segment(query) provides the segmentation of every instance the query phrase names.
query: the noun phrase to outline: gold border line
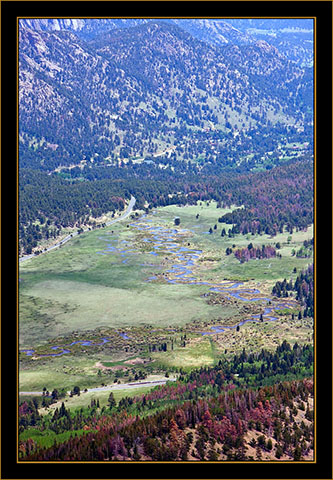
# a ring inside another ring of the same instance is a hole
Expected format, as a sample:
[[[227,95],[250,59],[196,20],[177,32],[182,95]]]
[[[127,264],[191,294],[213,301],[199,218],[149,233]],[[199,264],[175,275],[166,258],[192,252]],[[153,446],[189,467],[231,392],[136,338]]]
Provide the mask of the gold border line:
[[[315,413],[314,417],[314,461],[317,462],[317,402],[316,396],[317,392],[317,309],[316,286],[316,278],[317,270],[316,266],[317,256],[317,206],[316,202],[317,194],[317,60],[317,18],[314,18],[314,67],[313,75],[314,80],[313,89],[314,89],[313,106],[314,123],[313,134],[314,174],[313,184],[314,190],[314,244],[315,242],[313,267],[314,271],[314,345],[314,409]]]
[[[16,429],[17,447],[17,461],[18,463],[19,449],[19,21],[17,17],[16,22],[16,53],[17,57],[16,62],[16,130],[17,128],[16,137],[16,175],[17,189],[16,193],[17,207],[16,225],[17,230],[16,235],[18,257],[17,258],[17,281],[16,310],[17,314],[16,335],[17,375],[17,410],[16,408],[17,416],[17,425]]]

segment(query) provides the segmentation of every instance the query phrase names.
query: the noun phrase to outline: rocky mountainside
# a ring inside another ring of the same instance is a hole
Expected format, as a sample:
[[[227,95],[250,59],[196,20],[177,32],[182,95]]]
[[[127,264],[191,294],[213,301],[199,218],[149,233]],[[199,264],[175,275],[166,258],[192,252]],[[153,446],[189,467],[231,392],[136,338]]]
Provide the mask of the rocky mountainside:
[[[60,31],[65,30],[75,32],[82,38],[86,40],[92,39],[100,34],[114,29],[123,28],[128,28],[149,23],[153,19],[123,19],[119,18],[99,19],[89,19],[85,18],[79,19],[63,19],[20,19],[20,26],[42,31]],[[190,33],[194,37],[212,44],[219,45],[230,43],[247,44],[253,41],[249,35],[243,33],[226,21],[219,19],[166,19],[162,21],[171,25],[177,25],[184,30]]]
[[[276,47],[286,57],[301,66],[313,66],[313,19],[307,19],[228,19],[182,18],[166,18],[162,21],[178,26],[192,35],[193,37],[213,45],[223,46],[227,44],[249,45],[259,40],[264,40]],[[91,40],[102,33],[119,28],[129,28],[147,23],[149,19],[141,18],[125,19],[121,18],[95,19],[84,18],[78,19],[24,19],[20,20],[21,26],[43,31],[55,31],[66,30],[76,32],[82,39]]]
[[[314,46],[313,19],[309,18],[298,19],[290,18],[288,19],[229,19],[228,23],[238,29],[245,36],[251,40],[265,40],[277,48],[285,57],[301,66],[305,66],[312,67],[314,62]]]
[[[62,165],[141,158],[151,155],[175,155],[176,149],[178,158],[194,160],[201,155],[218,159],[220,150],[210,143],[218,141],[223,145],[251,137],[250,132],[269,127],[271,136],[282,127],[303,130],[312,122],[312,73],[310,69],[302,69],[286,59],[277,49],[264,41],[254,42],[250,45],[227,44],[223,47],[200,41],[176,24],[157,21],[146,22],[129,28],[117,28],[101,34],[87,42],[72,32],[61,30],[64,26],[82,30],[85,25],[78,20],[53,20],[53,31],[40,31],[50,25],[26,19],[20,28],[19,59],[20,143],[20,160],[22,164],[50,170]]]

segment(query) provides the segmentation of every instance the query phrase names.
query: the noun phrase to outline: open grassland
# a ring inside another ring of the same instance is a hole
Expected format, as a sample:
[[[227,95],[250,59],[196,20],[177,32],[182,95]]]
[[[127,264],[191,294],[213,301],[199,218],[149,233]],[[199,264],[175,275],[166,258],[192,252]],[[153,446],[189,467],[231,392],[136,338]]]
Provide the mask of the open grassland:
[[[219,282],[221,279],[242,280],[262,280],[275,282],[284,278],[288,279],[294,277],[293,272],[294,266],[299,271],[307,266],[313,260],[308,258],[296,258],[291,251],[299,249],[305,240],[310,240],[313,236],[313,226],[308,227],[305,231],[296,231],[291,235],[286,230],[273,237],[265,234],[259,235],[235,235],[232,239],[227,236],[221,237],[222,228],[228,232],[232,225],[218,222],[218,218],[234,209],[226,209],[216,208],[216,202],[200,202],[195,206],[180,207],[174,206],[169,206],[158,210],[157,223],[172,228],[174,218],[178,216],[180,220],[180,227],[189,230],[188,239],[192,248],[202,249],[203,253],[199,261],[201,278]],[[254,260],[242,264],[232,255],[226,255],[226,248],[234,249],[247,247],[250,243],[256,246],[269,245],[275,246],[279,242],[281,247],[278,251],[283,258],[277,258]],[[211,227],[214,233],[208,232]]]
[[[20,266],[20,344],[22,349],[32,347],[32,341],[42,343],[51,338],[78,330],[83,331],[104,326],[117,328],[128,325],[183,325],[194,320],[202,320],[219,315],[217,307],[207,305],[202,296],[205,291],[205,287],[193,285],[163,285],[146,281],[150,275],[159,273],[159,258],[143,251],[150,249],[141,240],[143,234],[124,224],[112,226],[102,230],[89,232],[73,239],[70,243],[48,254],[29,260]],[[125,242],[133,242],[139,254],[130,256],[126,264],[122,263],[123,259],[119,253],[110,252],[106,255],[100,255],[111,242],[116,245],[121,245]],[[152,216],[156,224],[173,225],[173,213],[161,208],[162,214],[160,219],[159,214]],[[216,209],[206,207],[205,222],[216,214]],[[193,207],[187,207],[192,211],[186,213],[191,220]],[[206,230],[207,226],[203,221],[201,227]],[[236,313],[228,310],[227,314]]]
[[[292,320],[286,316],[272,322],[250,322],[240,327],[239,332],[235,329],[227,330],[223,333],[215,334],[212,339],[216,345],[218,354],[226,353],[233,354],[240,354],[244,348],[249,352],[253,351],[256,352],[264,348],[268,350],[274,351],[281,342],[282,338],[292,345],[297,342],[298,344],[309,343],[313,342],[313,324],[312,319]]]
[[[84,350],[75,355],[68,355],[57,357],[48,357],[27,361],[21,366],[19,378],[19,390],[23,392],[41,392],[44,387],[50,392],[54,389],[69,391],[77,385],[83,390],[86,388],[101,387],[104,385],[112,385],[116,382],[126,383],[135,381],[135,375],[143,371],[150,375],[151,367],[151,361],[145,354],[142,358],[108,346],[103,352],[95,352],[93,348]],[[154,367],[154,371],[160,370]]]
[[[37,337],[41,342],[74,331],[87,331],[93,328],[104,327],[120,328],[126,326],[150,325],[163,326],[180,326],[195,320],[203,320],[220,315],[220,308],[213,305],[208,305],[201,296],[204,292],[204,288],[186,285],[164,285],[152,284],[141,290],[115,288],[75,281],[55,279],[41,282],[28,289],[28,295],[22,295],[22,304],[21,314],[27,313],[26,321],[22,320],[20,331],[22,347],[31,347],[31,340]],[[237,313],[230,308],[228,314]]]
[[[233,226],[217,222],[219,217],[231,210],[216,208],[216,202],[199,202],[197,206],[159,208],[154,213],[139,219],[140,223],[173,231],[173,242],[180,248],[187,248],[200,251],[190,268],[192,276],[198,281],[210,282],[211,286],[186,284],[186,279],[178,278],[176,284],[167,283],[173,274],[168,272],[172,266],[181,265],[182,260],[167,249],[154,250],[154,234],[131,225],[134,219],[79,235],[60,248],[20,264],[19,305],[20,349],[34,349],[36,353],[29,357],[24,353],[20,353],[20,391],[40,391],[43,387],[72,389],[77,384],[82,389],[109,383],[117,379],[126,380],[136,374],[126,362],[133,358],[138,358],[142,369],[149,373],[161,370],[185,369],[214,364],[222,354],[234,354],[244,348],[255,351],[264,347],[273,349],[283,339],[298,343],[312,341],[313,326],[311,319],[291,320],[291,312],[286,311],[274,322],[248,323],[241,327],[238,333],[235,329],[211,335],[203,336],[213,325],[235,325],[250,314],[259,314],[268,301],[247,302],[208,291],[210,287],[226,280],[241,280],[247,288],[258,288],[262,296],[271,297],[271,288],[277,280],[295,278],[298,272],[312,262],[312,258],[298,258],[291,254],[314,236],[312,228],[291,234],[284,232],[273,238],[266,235],[249,235],[221,236],[221,229],[228,230]],[[250,242],[256,246],[280,244],[281,258],[254,260],[241,264],[232,254],[226,255],[226,248],[245,248]],[[56,357],[40,357],[52,353],[52,346],[67,348],[72,342],[91,340],[93,345],[87,346],[77,344],[70,347],[70,353]],[[180,218],[180,224],[177,228],[174,223],[175,216]],[[108,338],[108,343],[100,344],[104,335]],[[184,333],[187,337],[184,345]]]
[[[148,393],[154,386],[147,384],[140,385],[129,388],[122,388],[120,384],[116,384],[109,384],[109,389],[94,391],[81,391],[79,395],[68,396],[60,399],[46,408],[44,407],[39,409],[40,415],[45,415],[53,411],[57,408],[61,407],[63,401],[67,409],[74,410],[80,408],[89,407],[94,400],[99,402],[100,408],[107,407],[110,394],[112,392],[114,398],[117,404],[118,404],[121,399],[125,397],[132,397]],[[149,375],[143,382],[162,380],[169,381],[164,375]],[[28,400],[34,398],[41,400],[40,397],[21,395],[19,400]]]
[[[137,373],[144,372],[148,373],[185,370],[187,371],[197,367],[214,365],[224,355],[231,355],[240,354],[244,347],[249,353],[259,351],[263,348],[273,351],[281,342],[282,338],[293,344],[311,343],[313,339],[313,323],[312,318],[292,320],[290,312],[279,316],[276,321],[249,322],[240,327],[239,332],[235,329],[227,329],[222,332],[216,333],[210,328],[216,326],[216,321],[194,324],[175,333],[171,331],[164,337],[149,337],[147,328],[146,340],[147,344],[143,349],[137,345],[137,339],[133,330],[131,339],[122,345],[116,343],[109,346],[105,344],[99,352],[93,347],[78,347],[76,353],[57,357],[49,357],[25,360],[22,365],[19,377],[19,391],[41,391],[45,387],[51,392],[53,388],[71,390],[76,384],[82,389],[114,384],[118,380],[124,383],[133,381]],[[147,346],[157,344],[161,339],[167,343],[167,349],[147,352]],[[128,327],[127,333],[132,332]]]
[[[64,432],[60,433],[56,433],[49,429],[45,429],[44,431],[38,430],[35,428],[29,428],[20,434],[20,442],[23,442],[29,439],[33,440],[40,447],[45,448],[49,448],[56,443],[60,444],[66,441],[70,438],[74,436],[79,436],[89,433],[83,429],[76,430],[75,432],[71,431]]]
[[[186,370],[203,366],[210,366],[214,364],[216,359],[215,354],[215,350],[210,338],[200,336],[199,338],[197,336],[186,342],[184,347],[180,346],[175,347],[172,351],[164,352],[158,352],[151,355],[156,365],[167,369],[170,368],[179,368]]]
[[[100,360],[107,360],[111,356],[98,356],[88,353],[84,355],[70,355],[62,357],[57,357],[41,359],[29,363],[21,368],[19,378],[19,386],[20,391],[31,392],[38,392],[42,391],[44,387],[50,391],[55,388],[59,389],[63,388],[67,391],[73,389],[75,385],[85,388],[100,386],[103,381],[98,374],[98,369],[95,364]]]
[[[184,346],[179,345],[175,347],[173,351],[153,353],[152,358],[155,365],[161,368],[173,370],[175,368],[187,371],[196,367],[213,365],[224,355],[232,356],[236,354],[240,354],[244,348],[248,352],[257,352],[264,348],[271,351],[275,351],[276,347],[281,343],[281,337],[292,345],[297,342],[298,344],[311,343],[313,340],[313,323],[312,319],[291,320],[290,315],[284,315],[273,322],[249,322],[240,327],[239,332],[235,329],[227,329],[221,333],[216,333],[207,326],[203,329],[206,335],[197,335],[192,332],[188,335]]]

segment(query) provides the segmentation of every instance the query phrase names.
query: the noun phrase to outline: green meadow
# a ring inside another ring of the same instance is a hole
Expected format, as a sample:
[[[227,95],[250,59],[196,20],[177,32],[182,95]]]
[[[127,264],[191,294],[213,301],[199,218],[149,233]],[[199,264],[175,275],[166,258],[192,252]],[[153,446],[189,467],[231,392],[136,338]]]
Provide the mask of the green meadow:
[[[20,434],[20,442],[23,442],[29,439],[33,440],[40,447],[45,448],[49,448],[56,443],[61,443],[66,441],[70,439],[71,437],[85,435],[83,434],[89,433],[83,429],[80,429],[75,431],[69,431],[61,433],[56,433],[50,429],[46,429],[43,431],[38,430],[35,428],[27,428],[24,432]]]
[[[236,351],[237,338],[233,339],[234,331],[212,337],[199,335],[200,328],[215,324],[231,324],[242,315],[240,301],[212,302],[208,300],[209,285],[192,285],[180,282],[176,284],[167,283],[169,268],[180,262],[172,253],[163,250],[156,255],[150,253],[153,249],[146,239],[152,239],[152,233],[139,230],[130,225],[132,218],[116,224],[79,235],[58,249],[23,262],[19,269],[19,337],[20,349],[35,349],[39,354],[29,357],[24,353],[20,353],[20,391],[40,391],[43,387],[71,389],[77,383],[82,389],[100,385],[103,380],[113,380],[117,370],[98,373],[97,363],[118,362],[119,378],[126,380],[128,373],[126,362],[133,355],[145,360],[143,368],[151,372],[213,364],[224,351],[223,340],[230,350]],[[149,225],[176,229],[175,242],[180,246],[202,251],[191,268],[193,276],[199,281],[208,281],[215,285],[224,280],[240,280],[268,295],[277,280],[295,278],[294,267],[298,272],[311,262],[312,258],[297,258],[291,254],[314,235],[312,228],[291,234],[285,232],[273,238],[266,235],[237,235],[232,238],[220,236],[223,228],[227,231],[233,226],[217,222],[218,218],[232,209],[217,208],[216,202],[200,202],[195,206],[170,206],[157,209],[141,221],[151,220]],[[227,256],[225,248],[245,248],[250,242],[257,246],[280,243],[281,258],[254,260],[241,264],[233,254]],[[99,347],[77,345],[71,349],[71,353],[57,357],[39,357],[40,353],[50,353],[51,345],[68,345],[74,340],[102,338],[103,331],[112,336],[112,342]],[[258,347],[263,343],[254,341],[263,334],[263,328],[250,323],[246,325],[248,346]],[[148,351],[149,341],[157,344],[168,341],[168,351],[158,350]],[[302,340],[306,341],[313,325],[300,326]],[[116,332],[125,331],[131,339],[123,341]],[[188,342],[182,346],[181,334],[188,333]],[[180,218],[180,225],[176,227],[174,223],[175,216]],[[269,326],[272,336],[275,327],[273,321]],[[280,327],[287,329],[284,316]],[[46,385],[51,376],[53,385]],[[170,350],[171,337],[175,343]],[[123,249],[131,251],[123,256]],[[152,333],[154,329],[160,329],[159,333]]]

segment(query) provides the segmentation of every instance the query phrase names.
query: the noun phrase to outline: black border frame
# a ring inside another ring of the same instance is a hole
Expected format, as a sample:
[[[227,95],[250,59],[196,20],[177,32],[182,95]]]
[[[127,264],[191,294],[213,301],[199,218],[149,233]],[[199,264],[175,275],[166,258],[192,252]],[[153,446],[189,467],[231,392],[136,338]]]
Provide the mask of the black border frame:
[[[331,275],[327,277],[332,251],[327,244],[328,220],[332,219],[332,62],[332,3],[328,1],[205,1],[119,1],[16,1],[2,0],[1,4],[2,128],[1,197],[3,229],[2,242],[2,285],[1,358],[2,373],[1,378],[1,478],[7,479],[40,478],[123,478],[259,478],[332,478],[332,300]],[[317,75],[316,120],[317,142],[316,169],[317,187],[316,191],[317,221],[316,255],[317,339],[317,463],[266,463],[248,462],[244,464],[222,462],[218,464],[205,462],[162,464],[145,463],[139,464],[120,463],[90,464],[86,463],[68,464],[32,464],[16,462],[16,314],[15,310],[16,302],[16,213],[17,209],[16,178],[16,25],[17,17],[38,17],[42,16],[58,17],[98,16],[129,17],[180,16],[199,17],[316,17],[317,27]]]

